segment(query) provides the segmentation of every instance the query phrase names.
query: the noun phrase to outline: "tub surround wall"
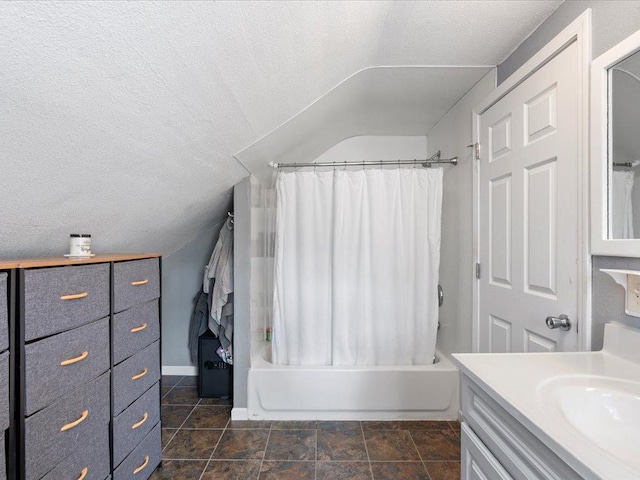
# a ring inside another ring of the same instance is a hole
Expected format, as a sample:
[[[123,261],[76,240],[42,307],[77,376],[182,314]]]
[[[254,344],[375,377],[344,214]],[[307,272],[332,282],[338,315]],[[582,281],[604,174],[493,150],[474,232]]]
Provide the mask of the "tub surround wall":
[[[273,238],[275,224],[269,227],[267,223],[267,198],[273,195],[273,191],[270,186],[263,186],[253,175],[250,179],[250,197],[249,201],[250,209],[250,236],[251,240],[250,249],[251,264],[250,293],[250,329],[251,351],[252,355],[257,351],[270,351],[270,343],[267,339],[267,329],[271,328],[272,295],[268,292],[266,284],[269,272],[273,272],[273,239],[268,247],[265,240],[269,234]]]
[[[443,196],[441,258],[440,271],[440,283],[444,290],[444,303],[440,310],[440,330],[438,334],[438,349],[444,353],[463,352],[470,352],[472,347],[471,337],[472,323],[472,291],[474,278],[472,229],[473,221],[473,151],[466,146],[472,143],[472,109],[495,89],[496,73],[494,68],[472,88],[427,134],[428,148],[427,154],[431,155],[440,149],[445,156],[459,155],[460,163],[454,167],[446,167],[444,177]]]

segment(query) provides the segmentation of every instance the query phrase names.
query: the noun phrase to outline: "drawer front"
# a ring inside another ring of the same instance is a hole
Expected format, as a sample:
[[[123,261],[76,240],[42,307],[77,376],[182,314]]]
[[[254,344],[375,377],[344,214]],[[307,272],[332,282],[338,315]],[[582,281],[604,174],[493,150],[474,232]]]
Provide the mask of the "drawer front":
[[[119,465],[126,457],[145,437],[160,420],[160,408],[159,383],[157,383],[145,393],[113,420],[113,428],[114,448],[113,455],[114,465]]]
[[[26,384],[26,415],[30,415],[52,403],[61,395],[97,377],[109,369],[109,318],[105,318],[96,322],[29,344],[25,346]]]
[[[7,462],[5,448],[5,437],[4,432],[0,432],[0,480],[7,480]]]
[[[7,285],[8,274],[5,272],[0,272],[0,351],[3,351],[9,348],[8,327],[8,308]]]
[[[80,478],[84,475],[84,480],[104,480],[110,473],[109,448],[109,433],[108,426],[103,426],[94,435],[90,440],[83,442],[83,446],[64,460],[51,471],[43,477],[43,480],[74,480]]]
[[[29,341],[80,326],[109,315],[110,304],[109,295],[109,264],[96,264],[92,265],[72,266],[29,270],[25,270],[25,300],[24,304],[25,318],[25,340]]]
[[[159,338],[160,334],[159,319],[159,310],[158,299],[153,301],[138,305],[115,315],[113,321],[113,330],[114,344],[113,348],[114,364],[119,363],[139,351]]]
[[[10,414],[9,403],[10,399],[9,394],[9,359],[10,353],[6,351],[0,354],[0,431],[3,431],[10,427]]]
[[[153,429],[124,461],[114,471],[113,476],[114,480],[145,480],[150,477],[154,470],[161,460],[161,428],[159,423]]]
[[[92,437],[96,431],[103,429],[109,423],[110,417],[109,409],[110,405],[109,396],[110,392],[109,373],[107,372],[88,384],[69,393],[60,399],[54,404],[25,419],[25,476],[27,480],[39,479],[54,468],[63,460],[85,445]]]
[[[117,415],[130,405],[134,401],[160,379],[159,348],[159,341],[156,342],[114,367],[113,383],[114,399],[113,403],[114,407],[114,415]]]
[[[484,479],[499,480],[512,480],[512,478],[504,469],[487,448],[466,424],[462,422],[461,431],[461,480],[480,480]]]
[[[159,258],[148,259],[124,262],[119,262],[114,264],[114,306],[115,312],[120,312],[140,303],[144,303],[160,297]]]
[[[463,375],[462,404],[463,416],[465,421],[479,439],[492,453],[497,460],[512,477],[517,480],[579,480],[583,478],[570,467],[557,455],[511,415],[483,390],[474,383],[467,377]]]

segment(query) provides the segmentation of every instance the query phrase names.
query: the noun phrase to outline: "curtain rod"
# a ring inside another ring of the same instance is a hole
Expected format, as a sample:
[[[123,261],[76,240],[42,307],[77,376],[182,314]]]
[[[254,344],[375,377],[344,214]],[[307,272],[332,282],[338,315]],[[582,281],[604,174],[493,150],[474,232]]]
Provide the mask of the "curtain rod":
[[[270,162],[269,165],[274,168],[290,168],[340,166],[372,166],[395,165],[413,165],[422,164],[423,167],[428,168],[432,166],[432,164],[447,164],[458,165],[458,157],[456,156],[449,159],[440,159],[441,153],[439,150],[438,152],[428,159],[398,160],[360,161],[362,162],[324,162],[292,163],[282,163]]]

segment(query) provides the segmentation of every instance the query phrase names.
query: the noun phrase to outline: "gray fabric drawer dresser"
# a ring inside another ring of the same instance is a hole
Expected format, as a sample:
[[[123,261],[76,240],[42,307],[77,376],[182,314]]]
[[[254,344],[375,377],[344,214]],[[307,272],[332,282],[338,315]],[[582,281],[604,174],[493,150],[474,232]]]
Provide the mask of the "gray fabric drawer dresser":
[[[13,450],[13,444],[10,440],[12,437],[13,431],[9,429],[11,425],[12,409],[13,403],[11,403],[10,384],[11,375],[10,360],[11,358],[9,349],[10,343],[10,319],[13,313],[14,305],[10,298],[11,289],[9,284],[9,280],[15,278],[10,270],[0,270],[0,480],[10,478],[7,473],[13,469],[13,463],[11,455],[7,453]]]
[[[0,449],[0,469],[0,480],[60,480],[64,479],[93,480],[147,480],[161,461],[160,418],[160,300],[161,256],[154,254],[125,255],[115,254],[82,259],[50,258],[0,262],[0,428],[7,431],[0,438],[7,446]],[[9,392],[10,379],[16,388]]]

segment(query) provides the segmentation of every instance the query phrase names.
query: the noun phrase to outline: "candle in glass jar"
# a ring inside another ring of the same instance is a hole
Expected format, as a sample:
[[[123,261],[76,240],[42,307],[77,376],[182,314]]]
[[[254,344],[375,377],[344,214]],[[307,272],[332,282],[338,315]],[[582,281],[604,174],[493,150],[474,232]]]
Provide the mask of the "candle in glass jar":
[[[91,255],[91,234],[70,234],[70,256],[87,256]]]

